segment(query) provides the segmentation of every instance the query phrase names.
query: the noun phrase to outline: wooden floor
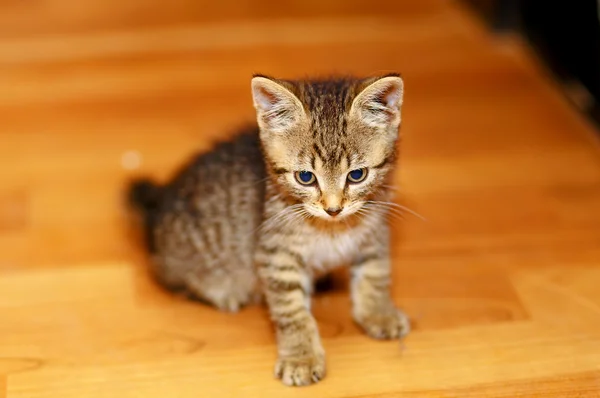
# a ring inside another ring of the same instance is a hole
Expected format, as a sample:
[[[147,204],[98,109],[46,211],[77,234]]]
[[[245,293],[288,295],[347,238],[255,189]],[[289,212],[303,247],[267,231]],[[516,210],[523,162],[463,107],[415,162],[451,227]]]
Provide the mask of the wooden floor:
[[[398,0],[374,6],[362,0],[293,2],[288,8],[272,0],[206,2],[142,0],[51,0],[36,2],[9,0],[0,3],[0,369],[0,397],[100,398],[201,397],[600,397],[600,143],[592,128],[568,106],[519,40],[493,38],[461,6],[441,0]],[[253,71],[288,77],[341,72],[372,74],[391,71],[402,72],[406,82],[401,170],[398,177],[403,202],[428,219],[411,218],[394,226],[394,298],[417,322],[402,350],[398,342],[376,342],[361,334],[351,321],[343,273],[334,289],[316,296],[314,306],[328,356],[328,376],[321,384],[305,388],[287,388],[271,376],[276,350],[265,308],[253,307],[233,316],[166,294],[148,278],[140,240],[122,203],[122,191],[127,179],[144,172],[165,179],[188,156],[254,119],[249,83]]]

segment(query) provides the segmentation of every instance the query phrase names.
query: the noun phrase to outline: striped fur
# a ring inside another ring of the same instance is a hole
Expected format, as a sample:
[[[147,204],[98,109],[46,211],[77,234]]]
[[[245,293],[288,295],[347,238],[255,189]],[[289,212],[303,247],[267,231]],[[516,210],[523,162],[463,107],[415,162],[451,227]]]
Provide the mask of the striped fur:
[[[325,80],[282,80],[256,74],[252,81],[252,91],[258,126],[216,146],[212,151],[199,155],[164,186],[151,185],[147,180],[131,186],[131,200],[144,214],[153,270],[158,280],[169,288],[180,289],[225,311],[237,311],[243,306],[261,299],[266,301],[276,332],[278,351],[275,375],[288,385],[304,385],[317,382],[325,376],[325,355],[316,322],[309,309],[314,280],[339,266],[348,265],[352,274],[351,291],[353,319],[373,338],[400,338],[409,331],[407,317],[393,305],[390,295],[390,275],[388,211],[389,190],[396,161],[403,83],[397,74],[362,79],[344,78]],[[311,185],[304,185],[297,179],[300,171],[310,172],[316,177]],[[348,176],[351,170],[365,169],[364,181],[352,182]]]

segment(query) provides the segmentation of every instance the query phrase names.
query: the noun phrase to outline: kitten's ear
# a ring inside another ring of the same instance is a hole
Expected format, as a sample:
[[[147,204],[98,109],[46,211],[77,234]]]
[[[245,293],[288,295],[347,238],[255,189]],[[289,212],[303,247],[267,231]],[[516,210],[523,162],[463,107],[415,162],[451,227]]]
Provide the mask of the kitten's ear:
[[[368,125],[381,128],[396,128],[399,126],[401,117],[400,112],[403,100],[403,88],[404,86],[402,78],[398,76],[386,76],[375,80],[369,84],[357,95],[352,104],[350,114],[355,116]]]
[[[251,86],[254,106],[257,113],[257,121],[262,131],[267,130],[273,132],[283,132],[288,130],[297,124],[304,115],[304,109],[299,99],[290,90],[279,83],[265,77],[257,76],[252,79]]]

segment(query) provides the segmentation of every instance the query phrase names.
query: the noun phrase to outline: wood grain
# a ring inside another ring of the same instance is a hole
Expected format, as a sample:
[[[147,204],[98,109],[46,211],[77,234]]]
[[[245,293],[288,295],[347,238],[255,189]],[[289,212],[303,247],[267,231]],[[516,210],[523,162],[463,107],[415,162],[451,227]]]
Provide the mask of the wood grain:
[[[441,0],[385,2],[375,7],[363,1],[293,2],[287,8],[271,0],[246,2],[148,1],[67,1],[24,2],[11,0],[0,3],[0,230],[0,397],[289,397],[600,397],[600,148],[597,131],[571,108],[524,44],[516,38],[494,38],[458,4]],[[404,74],[406,91],[398,200],[425,216],[426,222],[413,217],[394,222],[394,299],[415,319],[416,327],[404,344],[368,340],[350,320],[345,272],[338,273],[332,289],[315,296],[314,309],[328,355],[328,376],[321,384],[301,389],[287,388],[271,377],[276,348],[265,308],[253,307],[231,316],[166,293],[148,277],[141,242],[123,203],[123,188],[129,179],[142,173],[165,179],[189,156],[254,120],[248,81],[254,71],[287,77],[335,73],[372,74],[394,70]]]

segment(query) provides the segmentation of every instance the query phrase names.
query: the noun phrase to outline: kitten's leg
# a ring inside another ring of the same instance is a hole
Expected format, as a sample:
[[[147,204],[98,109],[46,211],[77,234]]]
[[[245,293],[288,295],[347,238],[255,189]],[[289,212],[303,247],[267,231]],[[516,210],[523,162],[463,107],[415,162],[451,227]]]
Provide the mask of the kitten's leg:
[[[275,376],[281,379],[285,385],[306,385],[317,382],[325,376],[325,354],[321,343],[317,324],[309,309],[310,305],[311,283],[310,277],[302,265],[299,256],[285,248],[278,248],[271,250],[260,250],[257,256],[260,276],[265,290],[265,296],[276,331],[278,358],[275,368]]]
[[[395,307],[390,294],[391,275],[389,255],[374,251],[363,256],[352,268],[351,293],[353,308],[353,318],[365,331],[370,336],[377,339],[391,339],[404,337],[410,330],[409,318],[401,311]]]
[[[187,285],[189,290],[194,296],[211,304],[221,311],[228,312],[237,312],[247,305],[255,300],[255,288],[257,279],[254,273],[241,267],[240,269],[232,270],[228,270],[225,274],[206,271],[204,275],[200,275],[194,274],[188,275]]]

